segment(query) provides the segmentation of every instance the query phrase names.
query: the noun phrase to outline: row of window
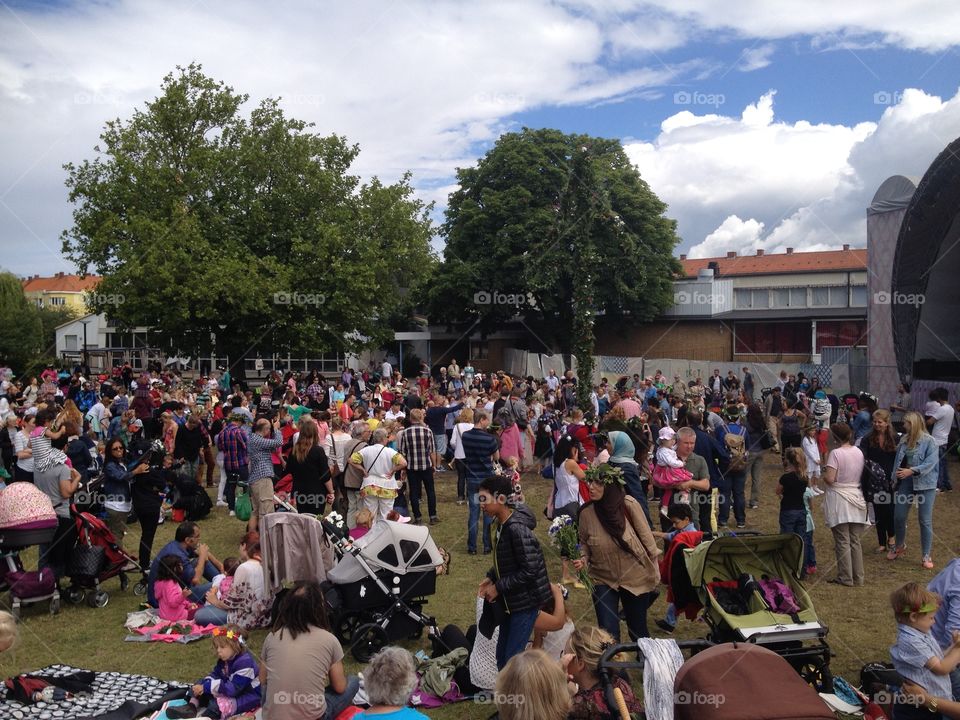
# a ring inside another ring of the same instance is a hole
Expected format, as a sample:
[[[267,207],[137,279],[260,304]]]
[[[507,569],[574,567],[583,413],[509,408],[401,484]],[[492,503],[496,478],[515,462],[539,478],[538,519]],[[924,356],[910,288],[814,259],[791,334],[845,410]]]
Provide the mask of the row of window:
[[[65,297],[49,297],[49,304],[52,306],[65,306],[66,302]],[[37,298],[36,301],[37,307],[42,309],[45,304],[43,298]]]
[[[735,354],[795,354],[806,355],[820,352],[823,347],[846,347],[867,345],[867,323],[863,320],[839,320],[837,321],[816,321],[816,349],[812,348],[812,329],[810,321],[796,322],[773,322],[751,323],[736,322],[735,327]]]
[[[776,309],[799,308],[848,307],[867,307],[867,286],[829,286],[821,287],[734,289],[734,309]]]

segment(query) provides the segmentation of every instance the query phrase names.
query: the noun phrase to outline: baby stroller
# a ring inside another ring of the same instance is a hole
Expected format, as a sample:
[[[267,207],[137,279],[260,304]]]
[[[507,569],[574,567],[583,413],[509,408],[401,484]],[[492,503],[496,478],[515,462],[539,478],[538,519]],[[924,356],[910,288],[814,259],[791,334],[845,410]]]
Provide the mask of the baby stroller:
[[[50,499],[38,488],[30,482],[14,482],[0,492],[0,590],[10,590],[12,615],[19,618],[22,605],[50,600],[50,614],[57,614],[60,609],[60,598],[54,573],[49,567],[33,571],[25,571],[18,553],[30,546],[51,543],[56,535],[58,524],[58,519]]]
[[[121,591],[126,591],[129,585],[128,572],[140,572],[139,562],[120,547],[111,531],[103,521],[91,513],[78,511],[73,505],[71,511],[77,527],[78,541],[72,552],[67,571],[72,583],[65,592],[67,600],[75,605],[81,603],[85,598],[91,607],[101,608],[107,605],[110,596],[99,584],[119,575]],[[134,588],[135,595],[143,595],[146,591],[146,579],[141,579]],[[93,590],[88,596],[87,590]]]
[[[328,574],[328,583],[324,589],[334,631],[358,662],[365,663],[384,646],[391,642],[420,636],[424,627],[430,627],[431,636],[439,636],[436,619],[421,613],[427,597],[436,593],[436,568],[444,561],[427,527],[385,521],[378,521],[368,533],[352,544],[346,544],[337,537],[331,537],[331,541],[338,542],[344,554],[342,559]]]
[[[800,536],[791,534],[761,536],[727,536],[705,541],[683,553],[690,582],[696,589],[705,611],[704,617],[710,629],[709,639],[714,643],[745,642],[763,645],[782,657],[808,682],[824,692],[832,692],[833,683],[829,668],[830,649],[825,639],[829,629],[819,621],[812,601],[799,580],[803,557],[803,542]]]

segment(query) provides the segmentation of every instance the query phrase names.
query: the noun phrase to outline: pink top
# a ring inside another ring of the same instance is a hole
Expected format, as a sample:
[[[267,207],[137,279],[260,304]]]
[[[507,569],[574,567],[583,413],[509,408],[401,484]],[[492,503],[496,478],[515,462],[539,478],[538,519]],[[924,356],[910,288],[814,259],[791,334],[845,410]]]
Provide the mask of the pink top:
[[[357,526],[349,531],[349,537],[354,540],[358,539],[366,534],[370,529],[363,526]]]
[[[234,578],[233,576],[225,576],[221,581],[218,588],[218,594],[221,599],[226,597],[233,582]]]
[[[191,602],[183,596],[182,587],[175,580],[159,580],[155,582],[154,591],[158,604],[159,616],[162,620],[175,621],[180,621],[188,619]]]

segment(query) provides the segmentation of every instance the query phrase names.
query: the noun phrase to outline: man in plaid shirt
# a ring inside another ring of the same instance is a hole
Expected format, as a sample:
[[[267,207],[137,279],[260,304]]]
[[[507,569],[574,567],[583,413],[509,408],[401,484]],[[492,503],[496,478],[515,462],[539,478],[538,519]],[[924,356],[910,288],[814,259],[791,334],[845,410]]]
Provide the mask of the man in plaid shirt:
[[[432,460],[432,454],[434,447],[434,434],[424,422],[425,413],[423,409],[415,408],[410,411],[410,426],[400,432],[398,438],[398,450],[407,462],[406,474],[410,491],[410,500],[415,524],[421,521],[420,499],[421,495],[421,485],[426,488],[429,517],[431,526],[438,523],[434,482],[434,468]]]
[[[272,461],[272,453],[282,445],[283,439],[280,429],[279,415],[271,421],[263,417],[257,420],[252,431],[248,433],[246,437],[249,459],[250,494],[252,503],[252,513],[248,523],[248,531],[257,531],[260,516],[273,512],[275,508],[274,501],[274,469]]]
[[[243,415],[233,413],[229,418],[229,422],[221,431],[217,437],[217,447],[223,454],[223,465],[226,476],[224,491],[224,498],[229,508],[230,516],[235,516],[235,495],[238,482],[246,483],[248,479],[248,461],[246,437],[242,429],[245,419]]]

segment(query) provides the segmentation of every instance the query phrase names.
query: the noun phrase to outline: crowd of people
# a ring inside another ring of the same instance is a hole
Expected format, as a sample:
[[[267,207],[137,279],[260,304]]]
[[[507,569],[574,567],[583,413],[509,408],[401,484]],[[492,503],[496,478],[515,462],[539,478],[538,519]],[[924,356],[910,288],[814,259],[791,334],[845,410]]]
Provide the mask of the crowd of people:
[[[690,379],[653,374],[598,381],[582,408],[573,371],[527,378],[450,363],[405,379],[387,361],[359,372],[347,367],[333,379],[318,372],[271,374],[259,388],[235,381],[225,369],[189,382],[176,371],[135,372],[128,364],[96,378],[86,366],[19,379],[0,370],[0,451],[11,481],[33,482],[49,496],[60,520],[56,541],[41,549],[41,562],[62,579],[74,529],[69,510],[76,494],[98,475],[104,519],[121,545],[128,522],[142,526],[137,558],[148,581],[148,598],[163,619],[216,625],[217,668],[193,688],[180,716],[237,714],[262,695],[272,718],[295,717],[285,708],[273,706],[266,692],[316,691],[312,717],[332,717],[351,703],[358,680],[343,673],[343,649],[330,631],[319,588],[301,583],[285,595],[278,612],[264,582],[258,531],[261,517],[275,510],[275,494],[298,512],[319,516],[333,507],[343,512],[349,531],[397,518],[433,526],[442,521],[435,491],[439,476],[456,483],[458,504],[466,506],[466,551],[493,555],[490,571],[477,587],[477,627],[443,631],[448,645],[466,648],[469,659],[456,678],[462,690],[537,693],[537,707],[503,704],[501,717],[597,717],[608,711],[598,687],[597,663],[605,647],[620,640],[622,620],[632,641],[649,635],[648,612],[659,592],[661,555],[678,532],[747,528],[751,512],[770,499],[762,488],[761,471],[772,464],[778,473],[779,531],[804,538],[804,575],[817,573],[814,520],[820,516],[833,535],[837,572],[829,581],[846,587],[865,584],[862,539],[873,524],[879,552],[892,562],[906,557],[905,534],[911,506],[919,510],[921,566],[932,570],[933,510],[938,493],[951,491],[947,457],[956,416],[946,388],[935,389],[924,407],[912,408],[908,385],[888,410],[867,393],[838,397],[815,379],[783,372],[770,388],[759,388],[749,368]],[[216,492],[216,504],[237,515],[239,491],[250,495],[250,515],[235,556],[218,559],[201,540],[201,524],[182,521],[173,540],[153,555],[156,527],[169,515],[169,493],[184,478]],[[552,585],[536,528],[538,513],[526,505],[520,481],[523,473],[537,473],[554,485],[543,514],[575,523],[579,552],[564,558],[560,582]],[[416,679],[404,650],[388,647],[372,662],[384,671],[364,675],[371,716],[418,717],[402,709]],[[597,625],[575,625],[566,615],[564,599],[569,591],[589,591]],[[243,648],[246,632],[270,627],[260,667]],[[656,627],[672,633],[678,620],[671,605]],[[637,703],[628,685],[622,683],[628,705]],[[302,655],[317,659],[307,668],[297,660]]]

